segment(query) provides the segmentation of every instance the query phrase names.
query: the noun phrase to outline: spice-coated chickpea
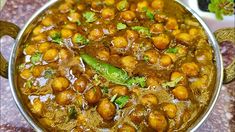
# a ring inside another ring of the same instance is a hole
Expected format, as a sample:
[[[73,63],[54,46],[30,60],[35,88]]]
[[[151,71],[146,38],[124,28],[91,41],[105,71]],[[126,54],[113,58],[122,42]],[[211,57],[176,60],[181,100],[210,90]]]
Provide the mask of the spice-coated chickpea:
[[[141,101],[140,99],[141,104],[145,106],[148,105],[148,106],[153,105],[157,105],[158,104],[158,100],[156,96],[153,94],[147,94],[143,96],[142,95]]]
[[[61,30],[61,34],[62,38],[68,38],[72,36],[73,34],[72,30],[68,29],[65,29],[65,28]]]
[[[74,83],[74,87],[78,92],[82,93],[85,89],[87,85],[88,81],[88,79],[84,76],[80,76]]]
[[[115,2],[115,0],[104,0],[104,3],[109,6],[114,4]]]
[[[112,41],[113,46],[117,48],[125,48],[128,44],[127,40],[123,37],[114,37]]]
[[[71,103],[75,97],[75,92],[72,90],[67,90],[60,92],[57,94],[56,93],[55,99],[56,103],[60,105],[67,105]]]
[[[125,12],[121,12],[120,17],[125,21],[131,21],[135,19],[136,17],[136,16],[135,12],[131,11],[123,11]]]
[[[152,37],[152,39],[154,44],[156,48],[160,49],[161,50],[166,49],[170,42],[170,40],[168,36],[169,35],[163,34],[158,35],[160,36]]]
[[[32,39],[30,40],[40,42],[45,42],[47,40],[47,36],[45,34],[41,33],[36,36],[32,37]]]
[[[35,98],[33,101],[32,108],[33,109],[31,109],[33,113],[40,115],[42,114],[43,107],[43,103],[41,102],[39,98]]]
[[[174,30],[178,29],[178,24],[176,19],[174,18],[169,18],[167,21],[166,25],[166,29],[170,30]]]
[[[63,25],[64,30],[65,29],[74,30],[77,30],[77,24],[73,23],[69,23],[65,25]]]
[[[144,53],[144,57],[147,57],[147,61],[153,64],[156,63],[157,63],[159,56],[156,50],[149,50]]]
[[[181,68],[183,72],[184,73],[188,76],[197,76],[199,73],[199,66],[194,62],[189,62],[182,64]]]
[[[42,20],[42,24],[45,26],[50,26],[54,24],[53,19],[51,17],[47,17]]]
[[[115,13],[114,9],[110,8],[104,8],[101,13],[101,16],[105,19],[113,20],[112,19],[114,18],[115,14]]]
[[[102,92],[100,88],[101,87],[96,86],[98,87],[94,87],[90,89],[85,93],[85,97],[86,101],[90,104],[94,104],[98,103],[102,96]]]
[[[28,44],[24,50],[24,53],[27,55],[33,55],[37,50],[37,45],[35,44],[30,44],[29,46]]]
[[[166,14],[162,13],[156,13],[154,16],[155,21],[160,22],[161,23],[166,21],[167,19],[167,18]]]
[[[153,0],[151,4],[151,7],[156,10],[162,10],[164,6],[164,1],[162,0]]]
[[[163,109],[166,113],[169,118],[174,118],[175,117],[177,112],[177,108],[175,104],[169,103],[170,104],[166,104],[163,108]]]
[[[187,88],[186,88],[183,86],[178,86],[172,90],[173,95],[178,99],[180,100],[184,100],[188,99],[188,95],[189,97],[188,92]]]
[[[110,55],[109,51],[103,50],[99,51],[98,51],[97,55],[99,59],[106,61],[108,60]]]
[[[153,24],[150,28],[150,32],[154,34],[158,34],[163,32],[164,30],[164,26],[162,24],[158,23],[157,24]]]
[[[129,4],[127,0],[123,0],[119,1],[116,5],[116,8],[120,11],[124,11],[128,9],[129,8]]]
[[[59,58],[62,60],[68,60],[70,56],[70,54],[68,50],[66,49],[61,49],[59,52]]]
[[[38,47],[38,50],[43,53],[45,52],[50,48],[51,44],[48,42],[43,42],[45,43],[41,43]]]
[[[32,77],[32,73],[31,73],[30,69],[24,69],[20,74],[20,75],[22,78],[27,80],[28,79],[31,77]]]
[[[70,83],[68,79],[64,77],[56,77],[58,78],[54,78],[52,82],[52,87],[55,92],[60,92],[65,90],[69,87]]]
[[[140,12],[144,12],[146,10],[144,9],[148,7],[148,2],[144,0],[145,1],[141,1],[137,3],[137,10]]]
[[[59,11],[62,13],[66,13],[69,12],[72,6],[71,4],[65,3],[63,5],[62,3],[59,7]]]
[[[176,35],[176,39],[179,41],[184,43],[185,44],[190,44],[190,43],[192,39],[192,37],[187,33],[180,33]]]
[[[75,12],[71,12],[68,17],[69,21],[74,22],[79,22],[81,18],[81,15],[79,13]]]
[[[111,87],[112,91],[111,93],[112,95],[116,95],[117,94],[119,96],[123,96],[128,94],[129,92],[127,87],[125,86],[120,85],[116,85],[116,86]]]
[[[131,71],[133,70],[138,62],[135,57],[131,56],[126,56],[121,58],[121,62],[124,67],[127,67],[125,68]]]
[[[139,124],[144,120],[145,116],[145,107],[142,105],[138,104],[132,112],[131,111],[130,117],[131,121],[135,123],[135,124]]]
[[[33,29],[33,35],[37,35],[41,33],[42,31],[43,26],[41,25],[39,25]]]
[[[58,57],[58,50],[56,49],[50,49],[46,51],[43,56],[43,60],[47,61],[48,62],[55,61]]]
[[[111,102],[110,103],[109,99],[106,98],[104,99],[99,103],[97,107],[97,111],[101,116],[104,120],[110,120],[114,118],[112,117],[114,117],[116,113],[116,109],[115,105]]]
[[[163,114],[157,111],[154,111],[150,113],[148,119],[148,123],[150,127],[158,131],[163,131],[167,128],[168,122],[167,124],[167,120]]]
[[[33,67],[32,71],[32,75],[35,77],[40,77],[41,76],[43,71],[44,71],[45,67],[40,65],[37,65]]]
[[[126,30],[126,35],[127,39],[132,40],[134,40],[138,38],[138,33],[136,31],[130,30]]]
[[[170,56],[166,55],[162,55],[160,59],[160,64],[163,66],[168,66],[172,64],[172,60]]]
[[[123,124],[118,130],[118,132],[136,132],[136,129],[132,126],[128,124]]]
[[[91,30],[91,31],[88,36],[89,39],[92,40],[96,41],[100,40],[103,36],[104,34],[102,30],[100,29],[96,29],[98,28]]]
[[[158,81],[157,77],[154,76],[150,77],[152,76],[148,77],[146,82],[148,87],[156,87],[160,86]]]

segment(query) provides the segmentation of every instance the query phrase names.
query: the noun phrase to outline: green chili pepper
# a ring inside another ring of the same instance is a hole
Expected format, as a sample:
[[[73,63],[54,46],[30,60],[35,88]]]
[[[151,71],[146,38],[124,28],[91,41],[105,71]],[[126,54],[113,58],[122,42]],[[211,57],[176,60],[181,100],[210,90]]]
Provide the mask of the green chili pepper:
[[[88,55],[84,53],[81,53],[80,55],[84,62],[85,62],[94,69],[102,76],[108,80],[114,83],[122,85],[126,85],[126,86],[130,87],[134,85],[140,85],[141,87],[145,87],[146,81],[147,80],[143,77],[129,77],[126,71],[125,71],[121,69],[104,62],[101,61]]]

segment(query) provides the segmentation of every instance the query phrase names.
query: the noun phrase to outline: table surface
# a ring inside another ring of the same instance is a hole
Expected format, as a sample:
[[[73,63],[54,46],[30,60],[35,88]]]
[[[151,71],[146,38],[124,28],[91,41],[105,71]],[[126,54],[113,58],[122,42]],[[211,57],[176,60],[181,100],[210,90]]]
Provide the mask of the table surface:
[[[235,132],[235,80],[231,83],[223,86],[220,95],[216,104],[212,112],[204,123],[200,127],[197,131],[200,132]],[[8,80],[0,77],[0,131],[9,131],[7,132],[16,131],[34,131],[20,113],[12,97]],[[3,8],[0,12],[0,20],[8,21],[14,23],[22,28],[31,15],[49,0],[8,0]],[[0,39],[1,53],[9,60],[10,53],[14,40],[9,37],[4,37]]]

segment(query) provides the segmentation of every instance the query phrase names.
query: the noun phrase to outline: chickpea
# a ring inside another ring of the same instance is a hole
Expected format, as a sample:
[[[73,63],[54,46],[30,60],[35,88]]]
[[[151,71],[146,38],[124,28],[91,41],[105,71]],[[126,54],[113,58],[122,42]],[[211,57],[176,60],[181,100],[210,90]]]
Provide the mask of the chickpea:
[[[102,1],[100,0],[92,0],[91,5],[92,9],[96,11],[101,11],[101,10],[103,7]]]
[[[32,108],[32,112],[38,115],[41,115],[42,113],[43,107],[43,103],[39,100],[41,99],[37,98],[33,100]]]
[[[106,98],[104,99],[99,103],[97,107],[97,111],[104,120],[110,120],[114,118],[112,117],[114,117],[116,113],[116,109],[115,105]]]
[[[127,39],[132,40],[134,40],[138,38],[138,33],[136,31],[130,30],[126,30],[126,35]]]
[[[99,50],[97,55],[99,59],[106,61],[109,59],[110,53],[109,52],[105,50],[101,50],[100,52]]]
[[[69,29],[63,29],[62,28],[61,33],[62,38],[68,38],[72,36],[73,34],[73,32]]]
[[[164,30],[164,26],[162,24],[158,23],[159,24],[153,24],[150,29],[150,32],[154,34],[158,34],[163,32]]]
[[[78,3],[77,8],[79,11],[83,11],[85,9],[85,5],[83,4],[79,4]]]
[[[198,29],[194,28],[191,28],[189,31],[189,35],[195,37],[197,37],[199,33]]]
[[[118,130],[118,132],[136,132],[136,129],[132,126],[127,124],[123,124]]]
[[[30,70],[28,69],[24,69],[20,74],[20,75],[22,78],[27,80],[28,79],[32,77],[32,74]]]
[[[141,104],[145,105],[143,106],[157,105],[158,104],[158,100],[157,97],[153,94],[144,94],[146,95],[142,96],[141,100]]]
[[[198,65],[194,62],[187,62],[189,63],[184,63],[181,67],[181,68],[183,72],[184,73],[189,76],[197,76],[199,73],[199,69]]]
[[[119,1],[116,5],[116,8],[120,11],[124,11],[128,9],[129,8],[129,4],[127,0],[123,0]]]
[[[74,87],[78,92],[83,93],[84,89],[85,90],[88,83],[88,79],[84,76],[80,76],[74,83]]]
[[[70,13],[68,17],[69,21],[74,22],[79,22],[81,18],[81,15],[80,14],[76,12],[71,12],[73,13]]]
[[[178,24],[176,19],[174,18],[169,18],[166,24],[166,29],[170,30],[174,30],[178,29]]]
[[[58,50],[56,49],[50,49],[46,51],[43,56],[43,60],[47,61],[48,62],[54,61],[57,60],[58,56]]]
[[[73,23],[69,23],[65,25],[62,27],[65,29],[73,30],[77,30],[77,24]]]
[[[136,16],[135,12],[131,11],[123,11],[125,12],[121,12],[120,16],[122,20],[127,21],[131,21],[135,19],[136,17]]]
[[[153,0],[151,4],[151,7],[156,10],[162,10],[164,6],[164,1],[162,0]]]
[[[177,29],[172,31],[172,35],[176,36],[177,35],[182,32],[180,31],[182,30]]]
[[[116,86],[111,87],[112,91],[111,93],[112,95],[116,95],[117,94],[119,96],[123,96],[128,94],[129,92],[127,87],[125,86],[120,85],[116,85]]]
[[[147,81],[147,86],[150,87],[156,87],[160,86],[158,81],[157,77],[154,76],[150,77],[152,76],[148,77],[146,83]]]
[[[160,59],[160,62],[162,66],[168,66],[172,64],[172,61],[170,56],[166,55],[162,55]]]
[[[71,5],[75,4],[75,0],[65,0],[65,3],[71,4]]]
[[[176,35],[176,40],[177,40],[184,43],[185,44],[190,44],[190,43],[192,39],[191,40],[192,37],[187,33],[180,33]]]
[[[148,2],[144,0],[145,1],[141,1],[137,3],[137,11],[140,12],[145,12],[145,8],[149,7],[148,6]]]
[[[114,19],[115,13],[114,9],[110,8],[104,8],[101,13],[101,16],[105,19],[109,19],[110,20]]]
[[[163,131],[167,128],[168,122],[167,124],[167,120],[163,114],[157,111],[154,111],[150,113],[148,119],[148,123],[150,127],[158,131]]]
[[[69,12],[72,6],[71,4],[65,3],[63,5],[62,3],[59,7],[59,11],[62,13],[66,13]]]
[[[69,87],[70,83],[68,79],[64,77],[59,77],[55,78],[52,82],[52,87],[55,92],[59,92],[63,91]]]
[[[45,67],[40,65],[37,65],[33,67],[32,71],[32,75],[35,77],[40,77],[41,76],[43,71],[44,71]]]
[[[135,109],[133,109],[135,110],[131,112],[130,117],[131,121],[135,123],[135,124],[139,124],[144,120],[145,116],[145,110],[144,106],[139,104],[140,105],[137,105]]]
[[[53,19],[51,17],[47,17],[42,20],[42,24],[45,26],[50,26],[54,24]]]
[[[101,87],[94,87],[90,89],[85,93],[85,98],[88,103],[90,104],[94,104],[98,103],[102,96],[102,92],[100,88]]]
[[[170,103],[166,105],[163,107],[163,109],[166,113],[169,118],[174,118],[175,117],[177,112],[177,108],[175,104]]]
[[[75,94],[73,90],[66,90],[61,92],[60,91],[57,95],[56,93],[55,99],[56,103],[60,105],[66,105],[71,104],[74,98],[75,98]]]
[[[171,78],[171,82],[172,81],[180,77],[184,77],[182,73],[175,71],[176,72],[172,72],[171,76],[170,80]]]
[[[27,55],[33,55],[37,50],[37,45],[35,44],[30,44],[29,46],[28,44],[24,50],[24,53]]]
[[[108,33],[109,35],[113,35],[117,32],[116,25],[112,24],[108,25]]]
[[[144,58],[146,58],[148,62],[153,63],[151,64],[157,63],[159,56],[159,55],[156,50],[149,50],[144,53]]]
[[[77,66],[72,66],[70,70],[71,70],[73,75],[77,78],[79,78],[81,74],[80,68]]]
[[[45,34],[41,33],[42,34],[38,34],[37,36],[32,37],[32,39],[30,40],[40,42],[45,42],[47,40],[47,36]]]
[[[88,38],[91,40],[98,41],[102,38],[104,34],[102,30],[100,29],[94,29],[89,33]]]
[[[38,48],[39,51],[43,53],[46,52],[50,47],[52,45],[48,42],[43,42],[45,43],[41,43]]]
[[[183,86],[178,86],[172,90],[172,92],[175,97],[180,100],[184,100],[188,99],[188,92],[187,88],[186,88]]]
[[[109,6],[114,4],[115,2],[115,0],[104,0],[104,3]]]
[[[33,29],[33,35],[37,35],[43,32],[42,31],[43,26],[40,25],[38,26]]]
[[[68,60],[70,56],[70,55],[69,51],[65,49],[61,49],[59,52],[59,58],[62,60]]]
[[[126,69],[132,71],[135,67],[138,62],[135,57],[131,56],[126,56],[121,58],[121,62],[124,67],[126,67]]]
[[[168,17],[164,14],[162,13],[156,13],[154,16],[155,21],[159,22],[162,23],[160,22],[165,22],[167,18]]]
[[[127,40],[123,37],[114,37],[112,41],[113,46],[117,48],[125,48],[128,44]]]
[[[156,48],[160,49],[161,50],[166,49],[170,42],[170,40],[168,36],[164,34],[160,34],[160,35],[156,37],[152,37],[153,42]]]

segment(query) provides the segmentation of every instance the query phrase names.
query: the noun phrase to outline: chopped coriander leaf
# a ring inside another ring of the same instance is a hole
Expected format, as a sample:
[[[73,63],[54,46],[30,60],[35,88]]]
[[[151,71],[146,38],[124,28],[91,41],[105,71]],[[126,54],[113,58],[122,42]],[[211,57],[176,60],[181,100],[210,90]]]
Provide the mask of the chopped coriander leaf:
[[[127,82],[127,84],[128,86],[139,85],[142,87],[145,87],[146,85],[146,78],[144,77],[134,77],[130,78]]]
[[[51,69],[47,69],[46,71],[45,69],[44,76],[46,78],[52,78],[54,73],[55,72]]]
[[[79,26],[81,25],[81,21],[79,19],[77,22],[78,27]]]
[[[112,97],[110,101],[113,102],[114,102],[117,97],[117,94],[116,94],[113,96]]]
[[[174,53],[174,54],[178,52],[178,49],[176,48],[168,48],[166,51],[166,53]]]
[[[30,59],[31,61],[34,65],[40,61],[42,56],[42,54],[38,52],[34,54],[33,54]]]
[[[78,44],[87,45],[89,42],[89,40],[85,38],[85,37],[78,33],[76,35],[75,33],[73,40],[74,38],[74,42]]]
[[[32,80],[27,80],[26,84],[25,82],[25,87],[27,88],[31,88],[33,84]]]
[[[154,20],[154,13],[151,11],[146,7],[145,7],[142,9],[146,12],[146,16],[151,20]]]
[[[127,28],[126,24],[120,23],[117,24],[117,29],[119,30],[126,29]]]
[[[127,103],[129,99],[129,96],[122,96],[118,97],[115,101],[115,103],[120,107],[118,108],[123,108]]]
[[[19,65],[18,68],[19,70],[23,70],[25,67],[25,63],[23,63]]]
[[[147,56],[145,56],[143,57],[144,61],[148,62],[149,61],[149,57]]]
[[[59,44],[63,44],[63,39],[62,41],[61,34],[58,32],[55,33],[50,36],[52,40],[52,42],[58,43]]]
[[[161,86],[165,88],[170,87],[174,87],[184,78],[182,77],[183,76],[179,77],[172,81],[163,83],[160,85],[163,85]]]
[[[151,34],[149,28],[141,26],[135,26],[130,29],[137,31],[141,34],[146,36],[147,37],[151,37]]]
[[[123,0],[118,3],[117,4],[117,8],[119,11],[123,11],[126,7],[127,9],[128,4],[127,0]]]
[[[101,91],[102,89],[102,93],[108,93],[109,92],[108,87],[104,87],[106,86],[102,87]]]
[[[97,20],[97,17],[96,17],[94,12],[88,11],[84,13],[83,12],[83,17],[87,20],[85,21],[90,23],[93,22]]]
[[[77,115],[77,110],[76,112],[75,106],[70,107],[68,109],[68,113],[69,119],[76,119]]]

